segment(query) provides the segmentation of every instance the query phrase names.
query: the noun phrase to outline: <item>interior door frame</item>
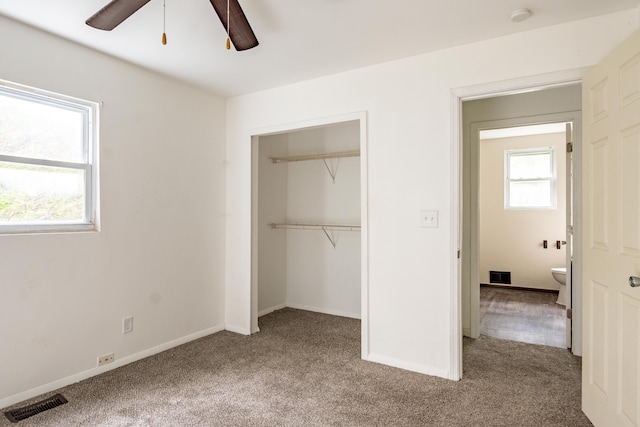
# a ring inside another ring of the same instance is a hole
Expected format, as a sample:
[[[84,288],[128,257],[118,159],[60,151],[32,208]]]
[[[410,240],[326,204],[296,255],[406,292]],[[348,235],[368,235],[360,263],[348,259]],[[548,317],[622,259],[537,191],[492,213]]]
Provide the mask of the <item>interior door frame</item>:
[[[451,293],[451,312],[450,348],[452,373],[451,378],[461,378],[463,370],[462,349],[462,305],[461,259],[463,220],[462,210],[463,206],[463,182],[462,171],[463,133],[462,102],[471,100],[515,94],[573,84],[581,83],[589,67],[580,68],[525,77],[477,85],[450,89],[451,120],[452,127],[451,136],[452,163],[450,179],[457,193],[452,199],[452,224],[458,224],[452,230],[452,247],[457,248],[456,262],[452,263],[451,277],[455,279]],[[582,337],[581,326],[576,325],[575,321],[578,313],[574,306],[574,336]],[[573,343],[577,351],[581,354],[581,340]],[[574,302],[578,304],[582,300],[574,294]],[[582,196],[576,193],[577,198]]]
[[[479,158],[480,144],[479,134],[481,130],[499,129],[539,124],[570,123],[574,129],[573,137],[577,142],[581,140],[581,131],[582,122],[581,111],[567,111],[555,113],[541,114],[521,117],[491,120],[473,123],[469,137],[472,167],[480,172]],[[479,231],[479,217],[476,207],[479,203],[478,181],[471,182],[471,216],[470,233],[472,237],[470,252],[470,278],[472,284],[479,283],[479,277],[478,262],[480,254],[480,244],[477,238]],[[567,167],[565,172],[567,192],[565,215],[565,225],[569,224],[568,216],[570,211],[570,198],[574,192],[568,188],[572,185],[570,164],[581,160],[580,144],[576,144],[573,154],[567,153],[566,158]],[[479,320],[479,288],[474,285],[471,290],[471,322],[470,335],[473,339],[480,335]],[[566,229],[565,232],[566,243],[565,249],[565,264],[567,268],[567,296],[566,309],[572,309],[570,260],[569,249],[571,240]],[[566,331],[567,335],[567,344],[572,348],[571,318],[567,317]],[[576,268],[580,270],[580,248],[575,248]],[[577,184],[581,182],[579,174],[580,168],[575,169],[576,174],[572,183]],[[581,218],[576,214],[577,223],[578,235],[580,235],[581,225]],[[580,334],[580,322],[576,322],[577,328],[576,335]],[[579,292],[581,287],[577,286],[575,290]],[[579,191],[575,191],[575,196],[579,196]],[[580,339],[576,337],[576,342],[580,344]],[[580,313],[580,307],[575,312]],[[580,298],[574,295],[575,299]]]
[[[581,201],[582,169],[582,121],[580,116],[579,125],[575,123],[566,123],[565,140],[567,147],[572,146],[571,150],[567,150],[565,154],[566,180],[565,214],[566,234],[565,250],[566,274],[566,308],[573,311],[573,280],[581,281],[581,274],[573,276],[573,254],[576,240],[580,243],[580,248],[576,249],[580,257],[579,265],[582,266],[581,239],[583,234],[579,231],[577,240],[575,233],[576,216],[582,230],[582,209],[575,209],[573,201],[579,197]],[[573,349],[574,344],[572,316],[566,316],[566,342],[569,348]],[[581,338],[576,338],[579,345],[579,352],[581,355]],[[581,295],[582,285],[576,289]],[[581,328],[581,321],[576,325]],[[581,144],[576,144],[577,140]]]

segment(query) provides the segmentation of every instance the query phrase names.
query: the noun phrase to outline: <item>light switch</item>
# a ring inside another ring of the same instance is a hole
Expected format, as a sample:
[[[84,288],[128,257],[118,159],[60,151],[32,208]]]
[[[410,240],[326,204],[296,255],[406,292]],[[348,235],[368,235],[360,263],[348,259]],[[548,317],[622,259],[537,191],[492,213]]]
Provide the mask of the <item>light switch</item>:
[[[421,210],[421,227],[426,228],[438,228],[438,210]]]

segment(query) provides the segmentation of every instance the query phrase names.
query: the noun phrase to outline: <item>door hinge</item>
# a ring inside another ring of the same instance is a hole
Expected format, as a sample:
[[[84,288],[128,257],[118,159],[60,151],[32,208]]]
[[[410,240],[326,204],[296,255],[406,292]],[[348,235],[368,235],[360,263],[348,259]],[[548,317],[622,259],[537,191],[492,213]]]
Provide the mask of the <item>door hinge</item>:
[[[567,153],[572,153],[573,151],[573,144],[572,142],[568,142],[567,145]]]
[[[572,309],[570,308],[566,310],[567,316],[568,319],[572,319]]]
[[[457,257],[459,260],[461,256],[461,252],[459,249],[457,252]]]

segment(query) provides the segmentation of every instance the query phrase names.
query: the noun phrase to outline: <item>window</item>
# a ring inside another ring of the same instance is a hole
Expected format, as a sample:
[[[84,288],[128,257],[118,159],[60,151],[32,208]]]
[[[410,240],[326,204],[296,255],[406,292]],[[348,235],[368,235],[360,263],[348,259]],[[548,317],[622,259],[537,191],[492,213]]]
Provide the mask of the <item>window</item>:
[[[553,147],[522,150],[505,150],[505,209],[550,209],[556,207],[556,172],[554,151]]]
[[[36,90],[17,87],[0,82],[0,233],[96,230],[97,184],[95,121],[97,109],[96,104]]]

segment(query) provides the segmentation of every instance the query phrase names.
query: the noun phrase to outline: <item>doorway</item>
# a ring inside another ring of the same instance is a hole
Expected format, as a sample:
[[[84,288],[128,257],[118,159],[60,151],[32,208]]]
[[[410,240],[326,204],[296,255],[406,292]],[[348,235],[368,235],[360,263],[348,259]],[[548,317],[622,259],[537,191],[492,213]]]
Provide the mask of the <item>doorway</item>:
[[[570,122],[575,130],[573,137],[579,140],[581,125],[581,89],[579,83],[564,86],[542,89],[523,93],[483,98],[462,103],[463,145],[462,226],[461,288],[463,335],[475,338],[480,335],[480,288],[481,278],[479,260],[479,237],[480,233],[479,214],[479,163],[480,131],[486,129],[501,129],[525,125]],[[580,354],[580,322],[573,326],[574,337],[573,350],[575,354]],[[569,238],[540,236],[539,243],[541,251],[545,240],[549,240],[548,247],[554,247],[557,240],[568,242]],[[576,286],[573,292],[569,292],[569,308],[571,301],[579,301],[580,286]],[[580,254],[573,254],[574,271],[579,272]],[[569,197],[569,206],[579,206],[573,199],[580,191],[573,191],[573,195]],[[575,225],[579,224],[580,216],[578,211],[573,219]],[[551,271],[541,271],[540,274],[548,275],[548,280],[552,280]],[[569,252],[566,263],[571,271],[571,256]],[[574,161],[579,161],[579,153],[573,152]],[[574,188],[580,181],[578,176],[574,176]],[[572,330],[571,320],[567,320],[568,330]],[[573,310],[574,315],[580,308],[578,304]],[[499,204],[504,210],[504,203]],[[491,273],[483,271],[487,276]]]
[[[258,317],[282,308],[287,307],[361,319],[362,353],[364,358],[368,351],[367,328],[367,224],[366,114],[355,113],[331,118],[290,124],[255,133],[252,137],[252,222],[251,333],[259,332]]]
[[[541,123],[502,127],[492,122],[479,123],[478,152],[478,277],[480,285],[480,334],[499,338],[564,348],[570,347],[570,325],[566,322],[567,286],[554,278],[552,271],[561,279],[560,270],[570,264],[571,254],[568,250],[566,231],[571,218],[566,209],[570,179],[571,162],[565,147],[572,127],[563,122],[544,123],[545,117],[538,117]]]

